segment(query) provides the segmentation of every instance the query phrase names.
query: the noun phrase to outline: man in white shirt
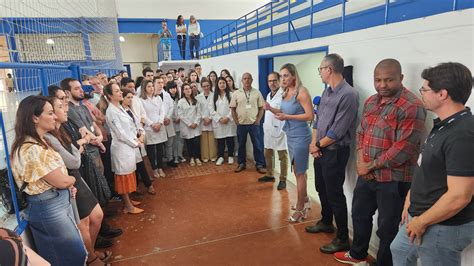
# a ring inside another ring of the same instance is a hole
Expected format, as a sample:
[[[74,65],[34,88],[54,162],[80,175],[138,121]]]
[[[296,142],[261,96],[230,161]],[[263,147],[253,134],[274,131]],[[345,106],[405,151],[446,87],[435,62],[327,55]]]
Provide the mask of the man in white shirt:
[[[288,169],[288,157],[286,135],[283,131],[284,122],[275,118],[274,113],[281,113],[280,108],[283,92],[279,85],[279,80],[280,76],[278,72],[273,72],[268,75],[268,85],[271,91],[268,94],[264,105],[265,113],[265,117],[263,125],[264,131],[264,143],[265,151],[264,151],[266,166],[266,175],[258,179],[259,182],[275,182],[275,177],[273,176],[274,160],[274,154],[276,150],[280,161],[280,180],[277,189],[280,190],[286,188],[286,181]]]

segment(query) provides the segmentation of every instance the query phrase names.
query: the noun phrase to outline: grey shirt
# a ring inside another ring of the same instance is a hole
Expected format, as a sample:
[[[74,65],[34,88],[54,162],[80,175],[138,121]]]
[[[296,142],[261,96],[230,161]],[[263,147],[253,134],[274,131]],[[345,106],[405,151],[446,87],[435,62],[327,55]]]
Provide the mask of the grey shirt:
[[[313,124],[313,129],[317,129],[317,142],[326,136],[337,141],[326,148],[330,149],[336,149],[340,147],[349,146],[355,135],[356,127],[356,121],[359,103],[358,102],[358,92],[343,79],[334,89],[327,87],[321,96],[321,100],[318,109],[318,118]]]
[[[68,120],[69,120],[78,128],[86,127],[88,130],[95,134],[96,134],[95,129],[93,125],[94,122],[91,114],[85,105],[81,104],[77,106],[71,102],[69,102]],[[98,151],[98,147],[91,144],[84,145],[84,147],[88,153],[90,152],[94,152]]]
[[[79,169],[81,165],[81,155],[78,150],[75,146],[71,144],[71,152],[70,152],[64,147],[62,145],[58,139],[50,133],[46,133],[44,137],[49,141],[49,143],[55,151],[59,153],[68,169]]]

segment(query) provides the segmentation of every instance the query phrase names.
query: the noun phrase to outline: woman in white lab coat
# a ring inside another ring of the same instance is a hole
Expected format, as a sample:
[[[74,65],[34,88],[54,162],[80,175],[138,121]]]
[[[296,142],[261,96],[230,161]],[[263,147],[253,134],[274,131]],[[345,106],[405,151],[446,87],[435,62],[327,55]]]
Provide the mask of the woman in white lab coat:
[[[234,139],[236,135],[236,125],[233,119],[230,107],[229,107],[232,94],[224,77],[220,77],[217,81],[217,89],[214,94],[213,100],[209,106],[215,138],[217,139],[218,157],[216,165],[221,165],[224,161],[224,156],[225,146],[227,142],[228,158],[228,164],[233,164],[234,160],[233,156],[234,154]]]
[[[106,112],[106,121],[111,131],[112,138],[111,149],[112,170],[115,174],[115,191],[122,196],[124,204],[124,213],[138,214],[145,210],[134,207],[141,203],[133,201],[129,198],[129,193],[136,191],[136,178],[135,174],[136,166],[136,149],[144,145],[144,141],[143,137],[138,137],[137,132],[138,125],[127,113],[120,104],[123,98],[120,88],[117,84],[108,84],[104,89],[104,93],[110,103]]]
[[[174,126],[175,131],[175,135],[172,148],[172,155],[175,164],[186,161],[183,156],[183,149],[184,143],[183,139],[180,134],[180,120],[177,114],[177,105],[180,98],[179,96],[178,85],[175,83],[171,83],[165,87],[170,96],[173,102],[173,112],[170,119],[171,119]]]
[[[216,143],[213,132],[212,121],[210,117],[209,103],[211,103],[214,97],[213,92],[212,82],[204,76],[201,80],[202,93],[198,94],[196,98],[200,106],[201,114],[201,137],[200,141],[201,153],[201,157],[202,161],[206,163],[210,160],[213,162],[215,162],[217,158]]]
[[[185,83],[182,87],[183,93],[183,97],[179,100],[178,105],[178,117],[180,120],[180,130],[181,136],[185,141],[187,146],[187,150],[190,157],[190,165],[193,166],[196,164],[201,166],[200,155],[200,144],[199,144],[201,132],[199,125],[200,125],[201,117],[200,106],[197,101],[194,97],[191,88],[189,84]]]
[[[167,134],[163,124],[165,115],[165,107],[161,98],[162,97],[154,97],[154,85],[152,81],[147,80],[143,80],[141,87],[142,88],[140,97],[148,119],[145,126],[146,137],[145,141],[147,154],[153,169],[154,175],[157,178],[165,176],[163,169],[163,160],[162,162],[164,145],[167,140]],[[155,77],[154,82],[159,78]]]

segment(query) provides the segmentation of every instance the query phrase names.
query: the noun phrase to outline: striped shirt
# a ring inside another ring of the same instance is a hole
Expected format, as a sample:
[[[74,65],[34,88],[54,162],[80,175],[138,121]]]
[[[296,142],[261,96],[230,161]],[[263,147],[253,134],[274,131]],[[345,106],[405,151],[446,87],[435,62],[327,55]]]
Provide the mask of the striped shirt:
[[[313,124],[313,129],[317,129],[317,140],[320,140],[326,136],[336,141],[336,142],[326,147],[329,150],[349,146],[355,137],[356,122],[358,107],[358,92],[343,79],[334,89],[327,87],[322,94],[320,104],[318,108],[318,118]]]
[[[420,99],[414,94],[405,88],[403,88],[393,97],[387,102],[381,104],[381,97],[377,94],[373,95],[366,100],[360,126],[357,132],[358,139],[357,150],[363,149],[363,161],[368,162],[375,161],[377,166],[383,167],[375,170],[374,170],[377,182],[388,182],[395,181],[410,182],[417,162],[421,138],[424,128],[426,112]]]

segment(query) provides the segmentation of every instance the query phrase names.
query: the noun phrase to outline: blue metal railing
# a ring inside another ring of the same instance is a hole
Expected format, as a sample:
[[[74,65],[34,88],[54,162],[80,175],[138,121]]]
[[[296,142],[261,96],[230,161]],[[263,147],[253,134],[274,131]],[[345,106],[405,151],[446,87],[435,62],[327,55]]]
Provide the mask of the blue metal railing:
[[[81,67],[75,64],[67,65],[54,65],[42,64],[22,63],[0,62],[0,69],[28,70],[37,70],[39,73],[38,77],[39,79],[38,83],[43,95],[48,95],[48,88],[50,81],[49,73],[46,71],[55,70],[70,71],[66,73],[69,76],[80,80],[81,74],[91,71],[99,72],[100,71],[107,73],[109,76],[123,69],[108,69],[88,67]],[[8,172],[8,177],[15,214],[18,225],[15,230],[17,234],[21,234],[25,229],[27,225],[26,220],[21,217],[16,194],[14,183],[10,158],[8,139],[3,113],[0,109],[0,120],[1,132],[3,139],[3,146],[5,154],[6,167]]]
[[[428,0],[415,0],[397,1],[383,0],[356,12],[348,12],[348,4],[367,4],[363,1],[333,0],[284,0],[282,1],[272,1],[250,12],[230,23],[208,34],[201,39],[201,54],[204,58],[263,48],[285,43],[340,33],[353,30],[391,23],[404,20],[422,17],[445,12],[468,8],[472,8],[474,4],[468,0],[448,0],[430,4]],[[338,16],[315,23],[315,17],[330,9],[340,12]],[[364,21],[356,21],[358,15],[370,11],[377,14],[376,18],[371,17],[367,19],[377,19],[376,23],[371,24]],[[332,23],[334,27],[324,33],[316,32],[319,36],[315,36],[315,31],[320,30],[327,23]],[[399,12],[411,12],[410,16],[402,15],[390,17],[393,9]],[[295,20],[306,19],[310,22],[300,26],[295,25]],[[352,21],[360,24],[353,26]],[[416,6],[424,8],[412,8]]]

